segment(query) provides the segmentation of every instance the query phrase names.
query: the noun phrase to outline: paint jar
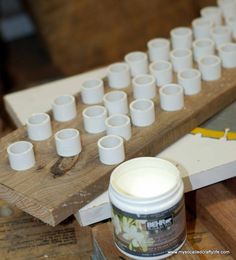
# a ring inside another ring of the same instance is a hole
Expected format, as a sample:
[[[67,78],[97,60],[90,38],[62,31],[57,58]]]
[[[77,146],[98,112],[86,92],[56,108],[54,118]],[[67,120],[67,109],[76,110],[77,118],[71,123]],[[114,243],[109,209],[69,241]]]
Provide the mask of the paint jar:
[[[117,248],[124,254],[133,259],[160,259],[165,258],[176,252],[181,248],[185,241],[186,237],[186,229],[185,210],[183,194],[184,190],[183,183],[178,169],[171,163],[162,159],[151,157],[140,157],[124,162],[114,170],[111,175],[109,189],[109,196],[112,207],[112,219],[114,230],[114,237]]]

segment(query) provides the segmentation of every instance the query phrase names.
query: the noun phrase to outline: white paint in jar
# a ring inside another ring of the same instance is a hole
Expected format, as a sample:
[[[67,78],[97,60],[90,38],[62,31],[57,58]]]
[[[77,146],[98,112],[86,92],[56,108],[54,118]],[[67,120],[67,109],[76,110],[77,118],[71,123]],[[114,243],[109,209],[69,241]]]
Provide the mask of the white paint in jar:
[[[112,219],[114,230],[114,237],[117,248],[123,253],[129,257],[135,259],[161,259],[169,256],[181,248],[185,241],[186,237],[186,230],[185,209],[183,195],[183,183],[178,169],[170,162],[159,158],[149,157],[140,157],[124,162],[113,171],[110,179],[109,192],[109,196],[112,206]]]

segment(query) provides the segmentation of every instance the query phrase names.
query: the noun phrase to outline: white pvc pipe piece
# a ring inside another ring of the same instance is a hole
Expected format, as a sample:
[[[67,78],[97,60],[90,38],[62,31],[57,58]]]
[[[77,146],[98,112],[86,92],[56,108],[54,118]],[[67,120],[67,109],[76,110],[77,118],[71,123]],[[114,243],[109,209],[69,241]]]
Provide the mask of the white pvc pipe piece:
[[[184,94],[187,95],[194,95],[200,92],[201,90],[201,74],[199,70],[193,69],[187,69],[178,73],[177,77],[178,81],[178,84],[182,86],[184,89]]]
[[[213,22],[207,18],[203,17],[201,17],[194,19],[192,22],[193,34],[195,39],[209,38],[210,36],[210,30],[213,26]]]
[[[133,76],[133,77],[140,74],[144,74],[148,73],[148,58],[146,53],[139,51],[134,51],[136,52],[131,52],[126,55],[124,59],[125,59],[125,61],[130,67],[131,76]]]
[[[169,59],[170,46],[170,42],[168,39],[162,38],[156,38],[151,40],[147,43],[149,58],[151,62],[154,62],[159,60],[163,60],[168,61]]]
[[[173,66],[173,70],[176,72],[180,72],[180,71],[185,69],[192,68],[193,64],[192,51],[188,49],[174,49],[176,50],[172,50],[170,54],[171,60]]]
[[[127,115],[119,114],[114,114],[116,115],[112,115],[105,120],[106,131],[107,135],[117,135],[125,139],[125,140],[129,140],[131,137],[132,133],[131,128],[131,124],[130,119]]]
[[[192,45],[192,31],[190,28],[186,27],[179,27],[172,29],[170,32],[171,37],[172,49],[191,49]]]
[[[227,26],[214,26],[210,31],[211,36],[215,43],[217,49],[222,44],[231,42],[232,41],[231,32],[230,28]]]
[[[84,104],[88,104],[90,105],[102,103],[104,92],[104,84],[102,80],[100,79],[86,79],[81,85],[81,95],[82,101]]]
[[[198,63],[199,70],[200,70],[202,75],[202,79],[206,81],[211,81],[218,80],[221,76],[221,60],[218,56],[212,55],[208,55],[210,56],[206,56],[200,59]]]
[[[120,91],[116,90],[118,91],[111,91],[104,95],[103,100],[105,106],[107,110],[109,115],[116,114],[128,114],[128,104],[127,95],[124,91]]]
[[[125,154],[124,143],[123,139],[119,136],[113,135],[108,135],[99,139],[97,143],[99,155],[99,158],[102,163],[108,165],[113,165],[118,164],[124,161],[125,159]]]
[[[110,65],[107,70],[108,83],[111,88],[120,89],[128,87],[130,84],[131,79],[130,78],[130,69],[129,65],[124,62],[119,62],[121,63],[115,63]]]
[[[32,143],[25,141],[17,141],[19,142],[12,143],[12,144],[8,146],[7,150],[10,167],[14,170],[19,171],[23,171],[32,168],[35,164],[35,158],[34,154],[33,147]]]
[[[57,132],[56,133],[54,137],[55,137],[56,150],[58,155],[64,157],[69,157],[78,155],[81,151],[82,148],[81,147],[80,134],[78,130],[76,129],[70,128],[66,128],[68,129],[63,129]]]
[[[223,14],[224,18],[231,17],[235,17],[236,15],[236,1],[234,0],[217,0],[217,3],[221,10]]]
[[[193,42],[193,56],[195,61],[199,61],[202,57],[210,55],[214,55],[215,51],[215,45],[214,41],[208,38],[201,38],[203,39],[198,39]]]
[[[49,115],[45,113],[36,113],[34,114],[33,114],[28,118],[26,122],[27,130],[28,137],[32,140],[37,141],[42,141],[47,139],[52,135],[52,131],[51,122]]]
[[[230,27],[233,38],[236,40],[236,16],[232,17],[228,17],[226,18],[226,22],[227,26],[228,26]]]
[[[134,99],[140,99],[142,98],[147,99],[151,99],[155,97],[156,95],[156,80],[154,76],[147,74],[139,74],[141,75],[137,75],[134,79],[133,77],[132,83],[133,93]]]
[[[150,125],[154,123],[155,121],[155,111],[154,104],[152,100],[144,99],[137,99],[130,103],[130,110],[131,118],[133,125],[137,126],[138,127],[145,127]]]
[[[172,111],[177,111],[183,109],[184,105],[184,91],[183,87],[177,84],[168,84],[163,86],[159,89],[160,99],[160,106],[162,110],[171,112]]]
[[[200,10],[200,12],[201,16],[210,20],[211,20],[214,26],[217,25],[221,25],[222,23],[222,13],[219,7],[213,6],[207,6],[209,7],[205,7]]]
[[[225,68],[235,68],[236,66],[236,43],[228,43],[221,45],[219,48],[219,55],[222,61],[222,66]]]
[[[61,95],[63,96],[58,96],[53,102],[52,106],[53,116],[55,120],[61,122],[65,122],[71,120],[75,118],[77,114],[76,105],[74,96],[70,95]]]
[[[156,85],[159,87],[166,84],[171,83],[173,78],[172,64],[170,62],[162,60],[160,60],[150,64],[149,69],[152,75],[155,77],[156,81]]]
[[[105,126],[105,122],[107,115],[107,111],[105,107],[104,106],[96,105],[95,106],[91,106],[84,109],[82,113],[84,128],[88,133],[95,134],[103,132],[106,128]]]

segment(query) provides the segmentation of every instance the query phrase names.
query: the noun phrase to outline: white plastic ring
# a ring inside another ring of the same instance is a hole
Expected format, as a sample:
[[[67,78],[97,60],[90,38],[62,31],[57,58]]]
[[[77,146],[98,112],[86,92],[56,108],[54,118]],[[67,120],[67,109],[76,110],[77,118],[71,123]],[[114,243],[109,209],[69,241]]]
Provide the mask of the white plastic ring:
[[[177,84],[168,84],[163,86],[159,89],[160,97],[160,106],[162,110],[167,111],[177,111],[183,109],[184,105],[184,91],[183,87]]]
[[[226,18],[226,22],[227,26],[229,26],[231,30],[233,38],[234,38],[235,41],[236,39],[236,16],[232,17],[228,17]]]
[[[219,55],[222,61],[222,66],[225,68],[235,68],[236,66],[236,43],[225,43],[219,47]]]
[[[221,44],[222,44],[231,42],[232,38],[231,37],[231,31],[229,27],[227,26],[214,26],[210,31],[211,36],[215,43],[217,49]]]
[[[154,123],[155,121],[155,111],[154,104],[152,100],[144,99],[137,99],[130,103],[130,112],[133,125],[137,126],[138,127],[145,127],[150,125]]]
[[[77,114],[75,100],[74,96],[70,95],[61,95],[63,96],[59,96],[53,101],[52,108],[53,112],[53,116],[56,121],[63,122],[69,121],[75,118]]]
[[[214,26],[221,25],[222,23],[222,14],[220,8],[215,6],[209,6],[202,8],[200,11],[201,16],[206,18],[212,21],[213,25]]]
[[[196,39],[209,38],[210,36],[210,29],[212,28],[213,24],[214,23],[210,20],[206,18],[202,17],[201,17],[193,20],[192,25],[194,37]]]
[[[217,0],[218,5],[220,8],[223,14],[224,18],[231,17],[236,17],[236,1],[234,0]]]
[[[173,65],[173,69],[175,72],[179,72],[182,70],[192,68],[193,62],[192,55],[192,51],[188,49],[174,49],[176,50],[172,50],[170,55],[172,64]]]
[[[52,134],[51,121],[49,115],[45,113],[34,113],[36,114],[32,114],[27,120],[26,123],[28,136],[31,140],[38,141],[42,141],[48,139]]]
[[[12,144],[8,146],[7,150],[10,167],[14,170],[19,171],[23,171],[32,168],[35,164],[35,158],[34,154],[33,147],[32,143],[25,141],[17,141],[19,142],[12,143]]]
[[[104,95],[103,100],[104,104],[107,109],[109,115],[116,114],[128,114],[128,105],[127,94],[123,91],[111,91]]]
[[[151,99],[155,97],[156,95],[156,81],[154,76],[147,74],[139,74],[141,75],[137,75],[132,81],[133,93],[134,98],[137,99],[143,98],[147,99]]]
[[[127,115],[119,114],[114,114],[116,115],[112,115],[105,120],[106,129],[107,135],[117,135],[124,138],[125,140],[129,140],[130,139],[132,134],[131,130],[131,126],[130,119]]]
[[[84,109],[82,113],[83,118],[83,122],[85,130],[89,133],[94,134],[100,133],[104,131],[105,131],[105,120],[107,116],[107,112],[105,107],[103,106],[95,105],[97,106],[91,106]]]
[[[168,39],[162,38],[156,38],[151,40],[147,42],[147,44],[150,61],[152,62],[160,60],[163,60],[168,61],[169,59],[170,46],[170,42]]]
[[[202,79],[206,81],[211,81],[218,80],[221,76],[221,61],[219,57],[214,55],[208,55],[210,56],[206,56],[200,59],[198,63],[199,69],[200,70],[202,75]]]
[[[112,135],[108,135],[99,139],[97,143],[98,146],[99,158],[102,163],[108,165],[113,165],[118,164],[124,161],[125,159],[124,141],[123,140],[120,136]]]
[[[196,40],[193,43],[193,52],[194,60],[197,61],[203,57],[206,56],[210,55],[214,55],[215,51],[215,46],[214,41],[208,38],[204,38]]]
[[[102,103],[102,101],[104,93],[104,84],[102,80],[100,79],[86,79],[81,85],[81,95],[82,101],[83,103],[92,105],[93,104],[97,104]]]
[[[200,92],[201,90],[201,74],[199,70],[193,69],[187,69],[178,73],[177,78],[178,78],[178,82],[184,89],[184,94],[187,95],[194,95]]]
[[[81,147],[80,134],[78,130],[76,129],[70,128],[66,128],[68,129],[63,129],[59,131],[55,134],[55,139],[57,154],[60,156],[65,157],[69,157],[77,155],[81,152]]]
[[[178,27],[173,29],[172,29],[170,33],[171,37],[172,48],[175,49],[191,49],[192,45],[192,31],[190,28],[186,27]]]
[[[136,52],[131,52],[126,55],[125,58],[126,63],[130,66],[131,74],[133,77],[140,74],[144,74],[148,73],[148,58],[146,53],[138,51],[134,51]]]
[[[109,66],[107,72],[108,79],[108,83],[111,88],[120,89],[128,87],[130,84],[130,69],[129,65],[124,62],[122,63],[115,63]]]
[[[156,81],[156,85],[160,87],[161,86],[172,82],[173,76],[172,65],[170,62],[162,60],[160,60],[150,64],[149,68],[152,75],[155,77]]]

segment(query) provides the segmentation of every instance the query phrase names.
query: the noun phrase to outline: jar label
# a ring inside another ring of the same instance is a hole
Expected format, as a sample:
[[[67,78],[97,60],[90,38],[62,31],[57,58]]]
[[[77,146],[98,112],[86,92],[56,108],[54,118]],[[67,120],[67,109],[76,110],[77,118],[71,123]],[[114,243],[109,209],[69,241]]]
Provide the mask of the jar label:
[[[134,214],[123,211],[112,205],[112,212],[113,214],[112,219],[114,230],[115,243],[123,251],[135,256],[152,257],[166,254],[170,251],[174,251],[176,249],[184,242],[186,235],[186,225],[185,212],[184,199],[182,198],[177,204],[165,211],[153,214]]]

